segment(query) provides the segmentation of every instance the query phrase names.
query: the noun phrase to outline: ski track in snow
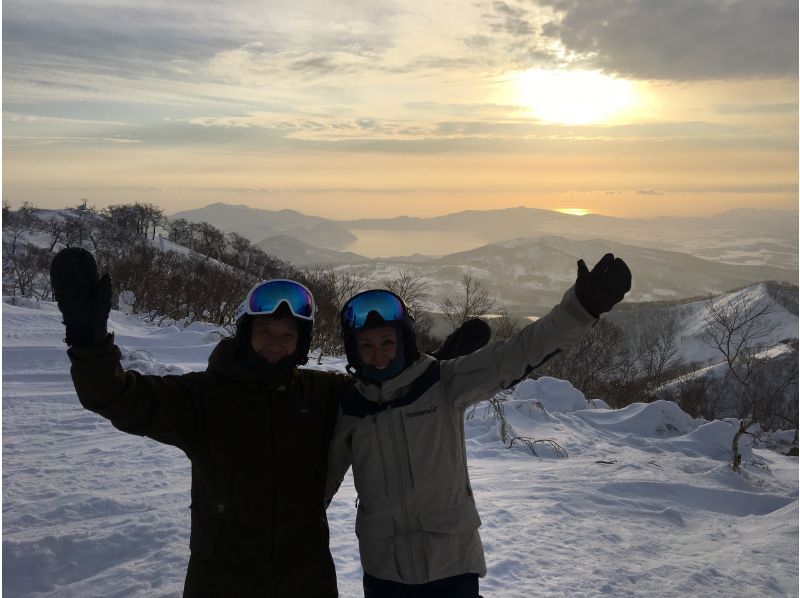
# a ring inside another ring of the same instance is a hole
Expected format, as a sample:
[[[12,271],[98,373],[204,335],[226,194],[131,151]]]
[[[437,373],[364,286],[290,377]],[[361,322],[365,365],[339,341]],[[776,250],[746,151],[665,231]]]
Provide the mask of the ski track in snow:
[[[504,410],[517,435],[556,440],[570,455],[561,459],[545,445],[537,444],[538,458],[522,445],[507,450],[499,441],[499,427],[482,402],[470,413],[465,425],[471,478],[481,518],[488,571],[480,592],[487,597],[569,596],[797,596],[798,590],[798,460],[756,448],[745,452],[768,463],[771,473],[752,467],[739,476],[726,465],[733,424],[694,420],[670,403],[634,404],[622,410],[588,409],[582,395],[566,382],[546,378],[521,383],[509,396]],[[80,407],[70,380],[60,316],[52,303],[13,305],[3,304],[3,592],[5,596],[180,596],[188,557],[190,465],[180,450],[116,431],[108,422]],[[124,353],[126,366],[157,375],[202,369],[220,335],[206,325],[158,328],[114,311],[109,325]],[[361,573],[354,529],[355,495],[350,474],[329,508],[332,547],[342,597],[361,596]],[[323,368],[342,369],[342,360],[328,360]]]

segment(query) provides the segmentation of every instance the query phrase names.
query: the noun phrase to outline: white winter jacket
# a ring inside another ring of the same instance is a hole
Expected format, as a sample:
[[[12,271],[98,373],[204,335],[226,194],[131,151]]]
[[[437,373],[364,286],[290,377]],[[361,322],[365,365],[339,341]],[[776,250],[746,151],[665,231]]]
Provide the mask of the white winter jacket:
[[[582,307],[571,287],[558,306],[505,341],[498,341],[466,356],[440,363],[425,354],[397,376],[380,386],[359,382],[342,399],[329,457],[327,498],[333,497],[351,463],[359,499],[356,527],[363,570],[378,578],[409,584],[419,584],[469,572],[484,576],[486,567],[478,529],[481,523],[475,504],[467,470],[463,420],[466,408],[519,381],[555,353],[578,340],[597,320]]]

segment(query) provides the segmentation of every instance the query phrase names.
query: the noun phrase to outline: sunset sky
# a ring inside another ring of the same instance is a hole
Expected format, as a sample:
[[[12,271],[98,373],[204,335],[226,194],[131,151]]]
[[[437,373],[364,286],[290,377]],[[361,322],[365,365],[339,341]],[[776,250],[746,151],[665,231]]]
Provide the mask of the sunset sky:
[[[14,206],[28,200],[40,207],[66,207],[85,198],[98,207],[129,201],[156,202],[169,213],[218,201],[271,209],[289,208],[331,218],[438,215],[461,210],[519,206],[583,210],[615,216],[707,215],[741,207],[796,208],[798,184],[798,0],[639,0],[413,1],[232,0],[227,2],[188,0],[4,0],[3,5],[3,199]]]

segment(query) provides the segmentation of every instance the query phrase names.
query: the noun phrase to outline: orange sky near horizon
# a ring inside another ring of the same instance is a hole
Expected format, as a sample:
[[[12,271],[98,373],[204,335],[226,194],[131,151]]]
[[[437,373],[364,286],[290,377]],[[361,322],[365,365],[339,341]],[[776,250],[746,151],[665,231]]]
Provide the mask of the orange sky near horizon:
[[[69,11],[36,11],[39,0],[4,2],[3,200],[13,207],[27,201],[41,208],[63,208],[85,199],[99,208],[132,200],[156,203],[169,213],[221,202],[267,209],[290,209],[331,218],[431,216],[466,210],[524,206],[549,209],[571,208],[618,217],[703,216],[743,207],[796,209],[798,197],[797,2],[779,0],[767,10],[751,11],[746,4],[709,0],[703,12],[684,4],[659,12],[658,29],[635,37],[618,33],[653,26],[653,12],[645,2],[624,9],[609,4],[600,29],[592,6],[579,0],[518,2],[420,2],[412,12],[385,0],[365,5],[334,6],[320,1],[260,3],[236,0],[222,14],[185,0],[170,4],[157,0],[144,7],[130,0],[100,6],[87,0],[75,0]]]

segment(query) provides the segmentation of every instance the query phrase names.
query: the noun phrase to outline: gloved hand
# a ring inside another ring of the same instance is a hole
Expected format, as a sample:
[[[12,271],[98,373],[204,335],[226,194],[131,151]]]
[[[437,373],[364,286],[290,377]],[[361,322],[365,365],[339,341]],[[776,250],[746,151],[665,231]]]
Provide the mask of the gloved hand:
[[[66,343],[71,346],[86,347],[97,345],[104,341],[108,335],[107,322],[111,306],[111,283],[108,273],[99,278],[96,261],[91,253],[80,247],[71,247],[62,250],[52,259],[50,270],[50,276],[53,292],[66,327]]]
[[[582,259],[577,262],[578,272],[575,288],[576,295],[583,306],[590,314],[597,318],[603,313],[610,311],[614,305],[620,302],[631,287],[632,276],[630,270],[623,260],[619,258],[615,258],[613,254],[607,253],[590,272]]]
[[[441,361],[451,359],[469,354],[486,345],[491,336],[491,328],[486,322],[477,318],[466,321],[458,328],[449,335],[438,349],[431,353],[432,356]]]

